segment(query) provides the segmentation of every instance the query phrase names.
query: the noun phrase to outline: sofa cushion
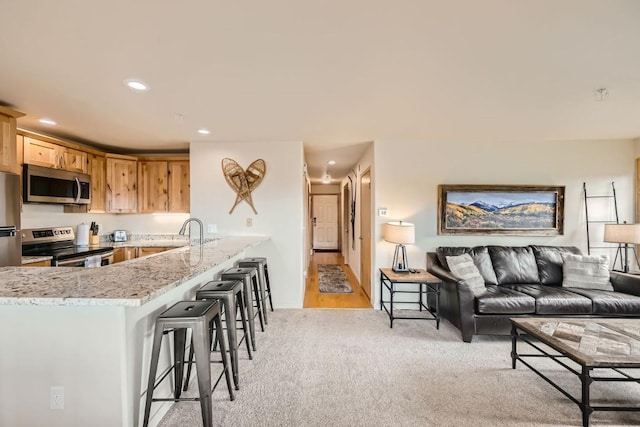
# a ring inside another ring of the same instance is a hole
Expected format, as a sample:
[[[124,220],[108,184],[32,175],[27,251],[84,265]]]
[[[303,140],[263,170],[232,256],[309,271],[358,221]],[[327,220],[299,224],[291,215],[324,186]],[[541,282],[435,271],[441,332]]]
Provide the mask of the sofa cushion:
[[[563,262],[562,253],[568,253],[579,255],[581,253],[579,249],[575,247],[551,246],[531,245],[535,258],[538,269],[540,283],[544,285],[555,286],[562,286],[563,276]]]
[[[476,306],[476,313],[481,314],[531,314],[535,313],[535,299],[532,297],[505,287],[493,285],[487,285],[484,293],[477,295],[475,300]]]
[[[469,254],[465,253],[465,254],[454,256],[447,256],[446,258],[451,272],[466,283],[474,294],[477,295],[485,291],[485,283],[483,279]]]
[[[439,261],[444,267],[449,268],[446,260],[446,256],[455,256],[467,253],[472,257],[473,261],[487,285],[494,285],[498,283],[488,251],[487,246],[477,246],[472,248],[468,247],[440,247],[435,250]]]
[[[574,288],[570,288],[571,292],[579,294],[588,298],[592,301],[592,314],[601,315],[640,315],[640,297],[619,292]]]
[[[589,298],[570,291],[572,290],[536,284],[524,284],[520,285],[507,285],[506,287],[513,290],[530,296],[535,299],[535,313],[542,315],[566,315],[591,314],[592,310],[592,302]]]
[[[609,259],[608,255],[597,256],[566,254],[562,254],[564,262],[563,271],[563,287],[572,288],[580,288],[606,290],[613,291],[613,287],[610,282],[609,265]]]
[[[499,285],[508,284],[516,284],[539,283],[538,269],[533,251],[530,247],[519,247],[489,246],[488,250]]]

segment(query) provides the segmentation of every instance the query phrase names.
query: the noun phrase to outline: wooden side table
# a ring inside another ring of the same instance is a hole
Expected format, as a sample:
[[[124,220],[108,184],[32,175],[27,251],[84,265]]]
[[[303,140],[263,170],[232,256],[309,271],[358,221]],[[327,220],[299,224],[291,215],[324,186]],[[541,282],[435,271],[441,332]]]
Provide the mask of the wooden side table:
[[[393,320],[398,319],[425,320],[436,320],[436,329],[439,329],[440,317],[439,306],[441,281],[437,278],[423,269],[419,269],[414,273],[397,273],[389,268],[380,268],[380,309],[386,311],[390,320],[390,327],[393,328]],[[419,311],[427,310],[433,317],[405,317],[395,316],[393,307],[394,303],[394,293],[405,293],[418,294],[418,302],[401,302],[404,303],[417,303]],[[435,309],[428,307],[424,300],[423,295],[426,297],[429,294],[434,294],[436,300]],[[418,289],[408,290],[403,286],[409,284],[418,285]],[[387,289],[389,296],[389,300],[383,300],[383,288]],[[404,289],[400,290],[396,289],[398,285],[402,285]]]

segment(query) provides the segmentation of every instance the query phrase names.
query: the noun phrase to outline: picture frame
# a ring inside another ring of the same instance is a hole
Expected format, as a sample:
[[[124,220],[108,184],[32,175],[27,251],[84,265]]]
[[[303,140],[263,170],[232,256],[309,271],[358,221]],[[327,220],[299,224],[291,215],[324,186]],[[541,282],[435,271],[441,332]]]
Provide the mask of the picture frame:
[[[438,235],[520,235],[553,236],[563,234],[564,207],[565,186],[519,185],[438,185]]]

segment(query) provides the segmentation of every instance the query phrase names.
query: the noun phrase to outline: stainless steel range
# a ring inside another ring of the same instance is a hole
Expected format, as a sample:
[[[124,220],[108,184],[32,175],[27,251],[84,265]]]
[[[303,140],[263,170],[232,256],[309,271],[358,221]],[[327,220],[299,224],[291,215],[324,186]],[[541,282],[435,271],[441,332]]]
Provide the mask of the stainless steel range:
[[[75,244],[75,235],[72,227],[56,227],[52,228],[28,229],[22,229],[22,256],[52,256],[51,266],[80,267],[103,266],[113,263],[113,248],[108,246],[79,246]]]

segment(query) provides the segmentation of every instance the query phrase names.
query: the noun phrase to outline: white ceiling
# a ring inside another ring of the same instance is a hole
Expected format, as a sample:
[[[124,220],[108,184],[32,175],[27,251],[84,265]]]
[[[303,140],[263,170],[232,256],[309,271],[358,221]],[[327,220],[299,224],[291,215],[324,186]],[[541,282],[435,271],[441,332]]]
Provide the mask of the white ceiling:
[[[512,140],[634,138],[640,136],[640,1],[634,0],[330,0],[319,1],[281,0],[226,1],[210,0],[113,0],[104,2],[69,0],[22,0],[3,2],[0,18],[0,100],[28,114],[19,121],[19,126],[77,140],[137,151],[186,149],[189,141],[304,141],[311,177],[319,179],[329,158],[341,155],[332,177],[336,178],[340,166],[348,171],[367,146],[363,142],[377,140]],[[126,78],[140,78],[152,87],[148,93],[134,93],[122,84]],[[594,90],[606,86],[610,98],[604,102],[594,101]],[[60,124],[54,128],[44,127],[36,120],[49,116]],[[210,135],[198,135],[197,128],[210,128]]]

